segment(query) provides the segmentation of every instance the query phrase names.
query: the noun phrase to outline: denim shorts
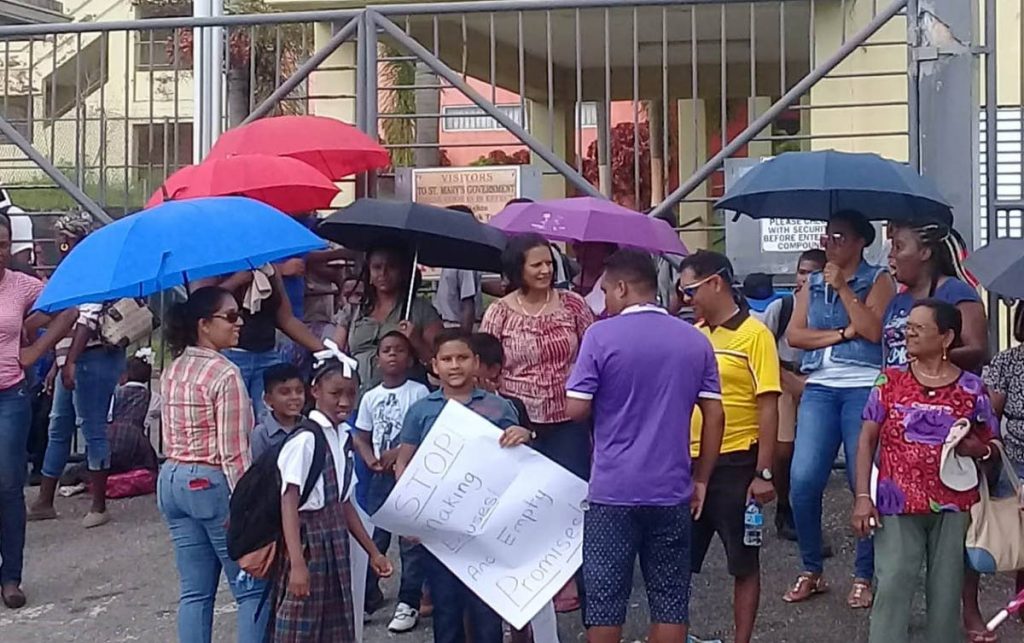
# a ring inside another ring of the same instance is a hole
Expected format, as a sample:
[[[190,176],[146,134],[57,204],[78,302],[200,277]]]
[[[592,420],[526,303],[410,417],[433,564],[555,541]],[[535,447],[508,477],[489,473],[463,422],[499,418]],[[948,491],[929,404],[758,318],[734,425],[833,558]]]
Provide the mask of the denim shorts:
[[[585,514],[583,553],[584,584],[587,594],[584,603],[584,622],[587,627],[604,626],[620,626],[624,624],[632,588],[635,560],[639,556],[647,593],[652,623],[673,624],[688,624],[691,551],[691,518],[689,502],[673,506],[616,506],[591,503]]]

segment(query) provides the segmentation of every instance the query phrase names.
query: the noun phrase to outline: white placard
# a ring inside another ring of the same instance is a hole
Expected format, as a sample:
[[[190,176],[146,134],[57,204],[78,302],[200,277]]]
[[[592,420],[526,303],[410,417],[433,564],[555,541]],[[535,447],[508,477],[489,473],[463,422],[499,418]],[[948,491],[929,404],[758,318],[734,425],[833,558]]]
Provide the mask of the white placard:
[[[805,250],[821,247],[820,242],[821,235],[825,233],[827,222],[801,219],[760,219],[761,239],[761,250],[768,252],[801,252]]]
[[[499,446],[500,431],[480,416],[456,402],[447,403],[400,480],[372,521],[392,533],[415,537],[503,619],[519,630],[546,606],[582,564],[583,507],[588,485],[580,478],[526,446],[504,449]]]

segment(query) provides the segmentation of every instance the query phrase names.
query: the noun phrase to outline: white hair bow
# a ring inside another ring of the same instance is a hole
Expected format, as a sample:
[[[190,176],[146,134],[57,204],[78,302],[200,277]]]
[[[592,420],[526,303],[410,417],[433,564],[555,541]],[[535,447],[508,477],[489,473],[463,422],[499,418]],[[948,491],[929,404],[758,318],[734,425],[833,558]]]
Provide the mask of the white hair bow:
[[[143,361],[150,366],[154,365],[153,364],[155,354],[151,347],[141,347],[134,353],[134,357],[135,357]]]
[[[326,348],[313,354],[314,364],[314,369],[319,369],[327,362],[331,360],[337,360],[342,366],[344,377],[351,378],[358,368],[358,362],[353,358],[340,350],[339,346],[332,339],[324,339],[323,343]]]

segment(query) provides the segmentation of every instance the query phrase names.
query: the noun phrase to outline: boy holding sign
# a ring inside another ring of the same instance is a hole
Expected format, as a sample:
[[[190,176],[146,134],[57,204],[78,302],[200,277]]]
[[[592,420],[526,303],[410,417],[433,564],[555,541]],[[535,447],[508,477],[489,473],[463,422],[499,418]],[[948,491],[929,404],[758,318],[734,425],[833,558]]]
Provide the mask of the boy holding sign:
[[[455,400],[483,417],[503,430],[500,442],[503,447],[511,447],[526,443],[533,435],[518,424],[518,415],[509,402],[476,386],[476,376],[480,360],[472,349],[470,335],[458,329],[447,329],[438,334],[434,347],[433,369],[441,381],[441,388],[414,404],[406,414],[401,433],[401,445],[395,467],[396,477],[400,478],[449,400]],[[464,615],[468,613],[472,643],[502,643],[502,619],[470,590],[432,554],[426,553],[424,562],[427,580],[434,603],[433,626],[435,643],[465,643],[466,633],[463,623]]]

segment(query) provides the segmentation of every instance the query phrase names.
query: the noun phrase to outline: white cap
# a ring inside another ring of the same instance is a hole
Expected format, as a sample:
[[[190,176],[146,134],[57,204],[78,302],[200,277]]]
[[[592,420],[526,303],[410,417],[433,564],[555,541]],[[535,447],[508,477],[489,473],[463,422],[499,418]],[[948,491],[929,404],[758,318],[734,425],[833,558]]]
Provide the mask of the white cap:
[[[30,217],[25,215],[21,209],[16,207],[12,207],[8,209],[8,215],[11,223],[12,241],[11,251],[13,255],[26,250],[32,250],[34,246],[33,224]]]

